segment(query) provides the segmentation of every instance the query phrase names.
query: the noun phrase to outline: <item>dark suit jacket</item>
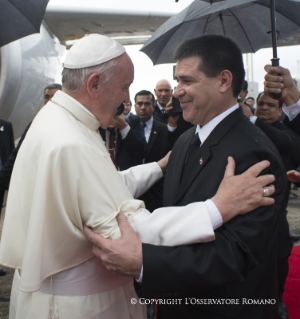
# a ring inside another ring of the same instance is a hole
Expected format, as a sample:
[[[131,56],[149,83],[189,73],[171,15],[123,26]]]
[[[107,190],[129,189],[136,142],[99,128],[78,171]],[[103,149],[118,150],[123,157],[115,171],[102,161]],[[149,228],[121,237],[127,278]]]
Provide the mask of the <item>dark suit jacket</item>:
[[[149,163],[159,161],[162,157],[162,147],[164,138],[166,133],[168,132],[167,125],[160,122],[154,119],[153,120],[153,124],[148,143],[147,142],[146,151],[145,163]]]
[[[158,162],[162,157],[162,145],[164,137],[168,130],[166,125],[153,119],[153,124],[148,143],[147,144],[147,152],[145,160],[145,163]],[[162,207],[163,203],[163,191],[164,179],[162,178],[155,184],[145,193],[139,199],[144,201],[147,209],[151,212],[158,208]]]
[[[269,125],[261,119],[257,118],[255,125],[261,129],[270,139],[273,142],[281,156],[284,164],[287,171],[296,169],[298,166],[297,160],[300,158],[300,148],[297,148],[298,142],[299,144],[300,137],[281,122],[277,121]]]
[[[2,119],[0,119],[0,153],[2,166],[4,166],[7,160],[11,153],[14,149],[14,138],[12,124],[9,122]],[[0,193],[0,213],[3,201],[5,190],[1,190]]]
[[[117,129],[116,146],[116,152],[115,156],[116,156],[117,163],[121,171],[137,165],[142,164],[143,159],[145,158],[146,150],[146,142],[144,134],[144,130],[141,124],[140,118],[134,114],[130,114],[128,118],[128,123],[131,128],[125,139],[122,139],[120,132]]]
[[[144,134],[144,130],[141,124],[140,118],[134,114],[130,114],[130,115],[126,120],[130,126],[130,130],[127,135],[123,140],[121,134],[118,129],[116,132],[116,138],[115,155],[118,166],[121,171],[137,165],[141,164],[146,154],[146,142]],[[105,130],[100,127],[99,132],[105,142]]]
[[[26,128],[21,137],[18,143],[16,148],[14,149],[5,163],[5,164],[0,172],[0,191],[5,191],[3,190],[8,189],[9,184],[13,168],[16,157],[25,137],[29,128],[31,124],[31,121],[30,123]]]
[[[223,177],[228,156],[233,156],[236,162],[236,174],[240,174],[253,164],[267,158],[272,165],[264,172],[276,174],[275,205],[266,207],[261,207],[247,214],[236,217],[215,231],[216,238],[213,242],[175,247],[154,246],[143,243],[143,280],[138,292],[142,296],[157,298],[182,298],[182,305],[167,305],[161,307],[162,318],[192,318],[219,319],[223,318],[264,319],[277,319],[277,304],[271,305],[245,305],[243,299],[277,299],[277,288],[276,271],[278,224],[279,218],[285,206],[287,198],[286,186],[287,180],[285,170],[275,147],[267,137],[243,115],[242,111],[238,109],[225,118],[213,131],[194,156],[195,164],[191,166],[191,173],[184,176],[180,184],[181,173],[190,144],[196,129],[191,129],[181,136],[174,147],[167,168],[165,179],[164,206],[182,206],[193,202],[206,200],[214,196]],[[219,305],[197,304],[197,299],[225,299],[239,299],[239,305]]]
[[[298,114],[295,119],[294,119],[291,121],[290,122],[287,116],[286,116],[284,120],[284,124],[290,129],[298,135],[300,135],[300,114]]]

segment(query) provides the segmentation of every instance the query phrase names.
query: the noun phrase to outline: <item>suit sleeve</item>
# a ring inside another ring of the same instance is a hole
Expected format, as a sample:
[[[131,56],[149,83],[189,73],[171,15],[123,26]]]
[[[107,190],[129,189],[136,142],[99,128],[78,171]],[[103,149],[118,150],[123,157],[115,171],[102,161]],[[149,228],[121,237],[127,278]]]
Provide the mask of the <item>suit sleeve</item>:
[[[240,174],[250,166],[263,158],[268,159],[271,163],[271,167],[264,173],[273,173],[276,177],[275,185],[276,191],[274,195],[275,204],[271,206],[261,207],[247,214],[238,216],[222,226],[215,232],[216,236],[215,241],[209,243],[197,244],[174,247],[161,247],[143,244],[143,281],[139,289],[139,295],[147,297],[157,297],[159,293],[169,292],[174,293],[184,293],[217,287],[230,282],[240,282],[244,280],[251,269],[258,265],[270,247],[276,242],[279,218],[286,201],[286,178],[284,170],[277,157],[272,154],[268,154],[245,152],[242,158],[235,158],[237,165],[236,174]]]
[[[295,133],[298,135],[300,135],[300,112],[296,117],[296,118],[291,121],[290,122],[286,116],[286,118],[284,122],[285,125]]]
[[[255,125],[261,129],[269,138],[274,144],[278,150],[280,154],[288,154],[293,150],[298,139],[297,135],[287,127],[283,124],[281,124],[281,129],[278,129],[270,125],[258,118],[256,119]]]

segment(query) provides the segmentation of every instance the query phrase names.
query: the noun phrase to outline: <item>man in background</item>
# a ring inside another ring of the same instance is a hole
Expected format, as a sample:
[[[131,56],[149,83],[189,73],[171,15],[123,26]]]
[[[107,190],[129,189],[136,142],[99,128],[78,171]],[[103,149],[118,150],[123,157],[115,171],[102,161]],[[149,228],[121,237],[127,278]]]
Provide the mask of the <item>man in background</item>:
[[[2,169],[14,148],[14,136],[13,131],[12,124],[6,120],[0,119],[0,167],[1,171]],[[1,212],[5,193],[6,187],[0,189],[0,215],[1,217]],[[0,267],[0,276],[4,276],[6,275],[6,271],[4,268]]]
[[[144,163],[148,163],[157,161],[162,158],[162,148],[164,139],[166,134],[168,130],[167,125],[160,122],[153,118],[153,113],[155,108],[154,103],[154,96],[150,91],[142,90],[135,95],[135,107],[136,113],[141,119],[144,130],[146,141],[147,141],[146,154],[144,161]],[[162,207],[163,189],[163,179],[161,179],[149,190],[139,198],[145,202],[147,209],[151,212],[158,208]]]
[[[295,148],[299,141],[299,137],[279,120],[282,113],[282,108],[283,102],[273,99],[264,92],[262,92],[257,99],[257,106],[255,115],[252,115],[251,111],[245,106],[243,106],[244,114],[249,117],[250,121],[262,130],[272,141],[280,154],[285,167],[286,171],[295,170],[297,167],[293,153],[297,151],[297,157],[300,157],[300,149]],[[299,240],[299,236],[295,234],[289,233],[289,225],[287,219],[287,207],[284,208],[280,219],[277,267],[278,283],[278,302],[279,318],[284,319],[288,318],[288,311],[283,299],[284,288],[289,269],[288,259],[291,253],[293,245],[293,240]],[[288,198],[286,198],[286,206],[288,205]],[[291,183],[288,184],[288,190],[291,186]]]

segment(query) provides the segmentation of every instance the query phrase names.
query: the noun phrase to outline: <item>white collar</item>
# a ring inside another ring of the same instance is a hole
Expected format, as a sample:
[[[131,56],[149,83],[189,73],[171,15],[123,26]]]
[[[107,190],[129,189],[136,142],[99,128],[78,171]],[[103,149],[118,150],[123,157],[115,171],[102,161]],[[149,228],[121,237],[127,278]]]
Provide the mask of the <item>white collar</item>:
[[[238,103],[236,104],[217,116],[215,117],[209,122],[202,127],[200,129],[200,126],[198,124],[195,133],[195,134],[198,133],[199,134],[199,138],[201,142],[201,144],[203,144],[210,134],[219,123],[226,117],[234,111],[239,108],[239,104]]]
[[[146,122],[144,122],[148,128],[152,129],[153,123],[153,117],[152,117]]]
[[[75,99],[68,94],[62,91],[61,92],[62,94],[67,95],[69,99],[70,99],[77,105],[82,109],[85,111],[94,118],[96,118],[88,109]]]

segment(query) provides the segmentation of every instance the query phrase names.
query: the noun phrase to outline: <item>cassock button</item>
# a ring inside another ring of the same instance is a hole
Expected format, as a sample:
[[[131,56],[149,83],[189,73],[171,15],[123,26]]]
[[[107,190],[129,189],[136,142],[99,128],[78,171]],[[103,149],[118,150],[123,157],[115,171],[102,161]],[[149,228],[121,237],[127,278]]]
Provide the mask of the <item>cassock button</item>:
[[[154,130],[154,134],[157,134],[156,130],[155,132]]]

